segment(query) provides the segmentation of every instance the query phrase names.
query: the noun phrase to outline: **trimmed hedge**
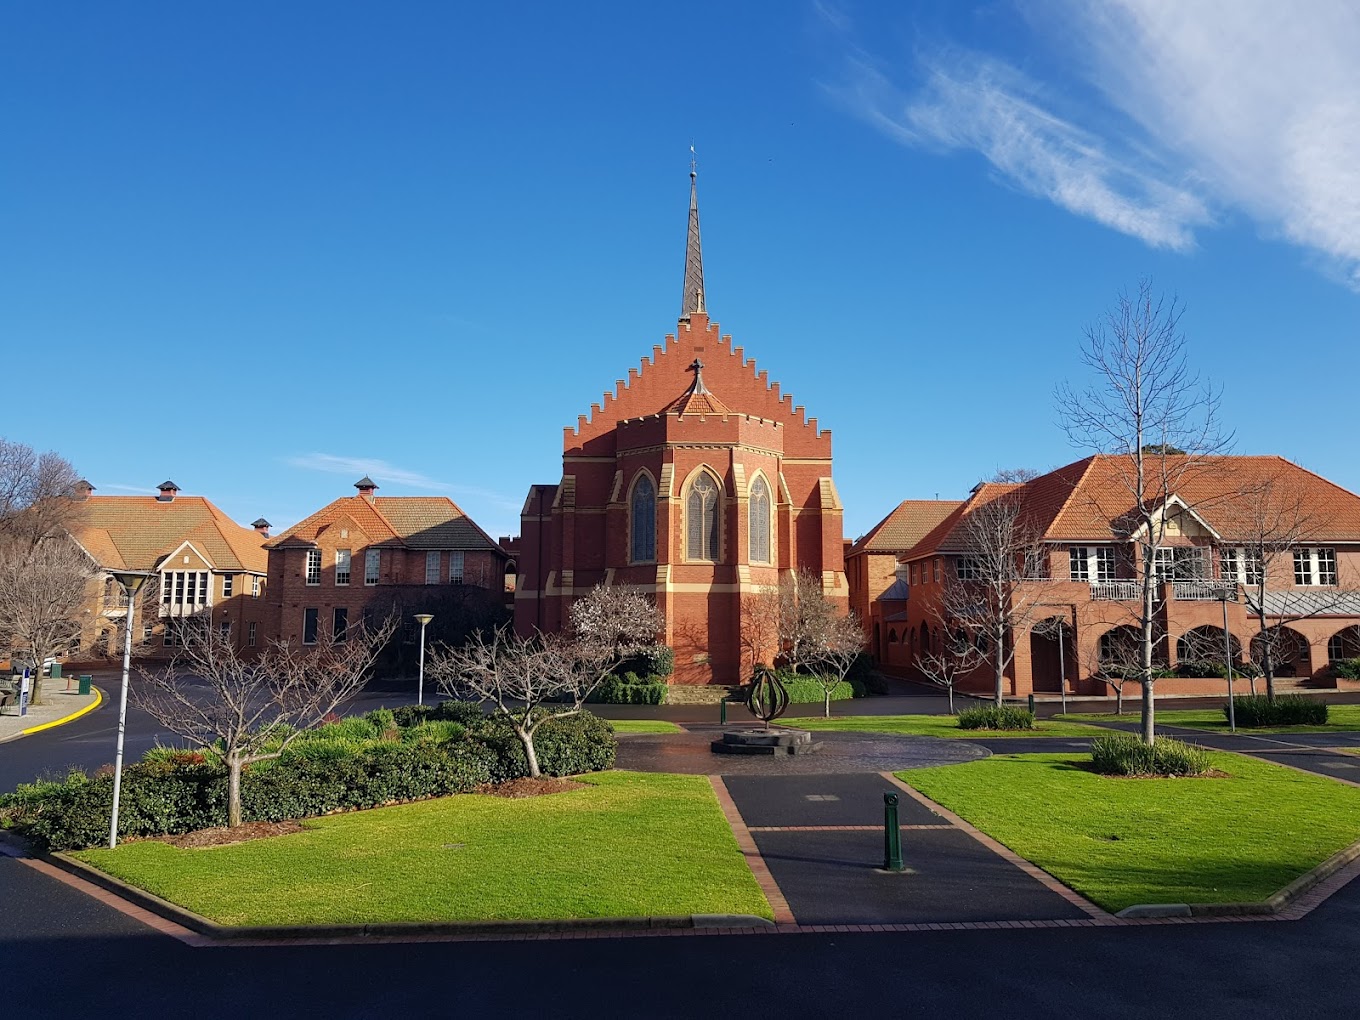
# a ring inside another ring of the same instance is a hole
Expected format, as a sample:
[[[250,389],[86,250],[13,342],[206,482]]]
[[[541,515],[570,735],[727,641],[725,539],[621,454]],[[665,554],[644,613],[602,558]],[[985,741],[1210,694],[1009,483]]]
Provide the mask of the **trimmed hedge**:
[[[1199,776],[1209,771],[1211,766],[1208,752],[1202,747],[1163,737],[1150,746],[1132,734],[1115,733],[1093,739],[1091,747],[1092,766],[1101,774],[1123,776]]]
[[[791,704],[820,704],[825,701],[826,691],[822,683],[814,677],[800,676],[795,678],[780,678],[788,692]],[[840,681],[831,691],[831,701],[848,700],[856,696],[854,687],[849,681]]]
[[[963,729],[976,730],[1029,730],[1034,728],[1035,718],[1033,713],[1024,708],[1007,705],[1001,706],[987,705],[973,707],[965,709],[958,714],[958,726]]]
[[[504,720],[485,717],[478,708],[475,728],[451,719],[433,719],[402,730],[399,739],[358,740],[364,719],[332,724],[299,737],[279,758],[247,766],[242,775],[242,812],[244,821],[277,821],[465,792],[481,784],[523,777],[529,773],[522,746]],[[227,824],[227,771],[216,755],[158,747],[145,760],[124,767],[119,826],[121,838],[171,835]],[[102,770],[93,776],[75,770],[63,781],[28,784],[0,798],[0,823],[16,830],[47,850],[80,849],[106,841],[112,804],[112,770]],[[544,775],[568,775],[611,768],[618,746],[606,721],[585,714],[547,721],[535,733],[535,747]],[[426,719],[440,712],[438,707],[415,715]],[[381,716],[369,723],[376,728],[387,720]],[[446,714],[468,714],[461,708]]]
[[[631,656],[619,664],[612,672],[620,676],[631,672],[643,677],[649,677],[655,682],[664,683],[674,672],[674,652],[668,645],[653,645]]]
[[[608,677],[597,687],[588,700],[594,703],[617,704],[637,704],[658,705],[666,703],[669,686],[664,680],[654,676],[649,676],[644,680],[635,673],[629,672],[621,676],[613,675]]]
[[[1360,658],[1354,658],[1333,661],[1331,665],[1336,676],[1348,679],[1360,679]]]
[[[1247,728],[1298,725],[1325,725],[1328,718],[1328,706],[1326,702],[1297,695],[1278,695],[1273,703],[1264,695],[1251,696],[1241,696],[1233,698],[1233,711],[1236,725]],[[1229,715],[1228,706],[1223,706],[1225,720]]]

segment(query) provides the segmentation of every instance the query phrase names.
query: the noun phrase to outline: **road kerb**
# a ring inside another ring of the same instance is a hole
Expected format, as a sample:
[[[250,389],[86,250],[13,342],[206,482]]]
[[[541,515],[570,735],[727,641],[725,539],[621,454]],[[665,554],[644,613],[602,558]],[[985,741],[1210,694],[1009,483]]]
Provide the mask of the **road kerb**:
[[[97,708],[103,702],[103,692],[97,687],[92,687],[95,697],[94,701],[78,710],[64,717],[22,730],[15,736],[26,736],[66,724],[87,714]]]

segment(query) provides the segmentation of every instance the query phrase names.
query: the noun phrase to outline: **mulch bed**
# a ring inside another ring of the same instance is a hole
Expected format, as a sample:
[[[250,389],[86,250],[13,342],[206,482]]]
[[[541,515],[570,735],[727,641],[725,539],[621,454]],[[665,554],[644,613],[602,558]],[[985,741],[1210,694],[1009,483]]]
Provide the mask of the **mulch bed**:
[[[157,840],[179,848],[201,848],[226,845],[302,831],[303,827],[297,820],[275,822],[252,822],[233,827],[210,828],[180,835],[156,837]]]
[[[486,784],[476,787],[473,792],[501,797],[517,799],[566,792],[590,785],[573,780],[553,777],[543,777],[538,779],[522,778],[507,781],[497,784]]]

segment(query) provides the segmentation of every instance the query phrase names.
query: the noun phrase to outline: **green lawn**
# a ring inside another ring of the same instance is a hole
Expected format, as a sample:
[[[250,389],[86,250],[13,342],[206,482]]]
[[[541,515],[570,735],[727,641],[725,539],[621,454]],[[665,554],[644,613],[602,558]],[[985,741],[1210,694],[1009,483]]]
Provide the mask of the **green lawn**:
[[[413,921],[462,921],[736,913],[773,917],[770,907],[751,874],[705,777],[612,772],[588,776],[589,788],[525,799],[465,795],[307,820],[304,832],[208,849],[179,849],[157,841],[130,842],[114,850],[87,850],[74,856],[115,876],[226,925],[275,925]]]
[[[894,716],[784,717],[779,721],[783,724],[809,730],[871,732],[951,738],[1072,736],[1090,736],[1108,734],[1108,729],[1070,722],[1056,722],[1045,719],[1037,721],[1033,730],[965,730],[958,727],[956,717],[948,715],[898,715]]]
[[[1345,732],[1360,731],[1360,705],[1329,705],[1328,723],[1324,725],[1251,728],[1248,732],[1256,733],[1327,732],[1332,731]],[[1155,721],[1162,724],[1225,732],[1229,724],[1221,709],[1163,709],[1158,707]],[[1123,716],[1108,714],[1071,714],[1060,717],[1065,720],[1138,722],[1139,714],[1136,705],[1132,712],[1126,711]],[[1247,729],[1239,725],[1239,730]]]
[[[1111,912],[1139,903],[1259,901],[1360,837],[1360,789],[1237,755],[1216,752],[1213,765],[1229,778],[1177,779],[1105,778],[1079,767],[1089,756],[1064,754],[998,756],[954,766],[911,770],[898,776]]]
[[[674,723],[662,720],[626,720],[606,719],[616,734],[650,734],[673,733],[681,732],[681,728]]]

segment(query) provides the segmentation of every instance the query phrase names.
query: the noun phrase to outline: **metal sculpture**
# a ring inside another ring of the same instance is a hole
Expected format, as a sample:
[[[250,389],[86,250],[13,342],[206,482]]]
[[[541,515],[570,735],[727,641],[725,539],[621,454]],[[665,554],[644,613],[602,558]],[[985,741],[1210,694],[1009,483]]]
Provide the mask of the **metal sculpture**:
[[[768,726],[775,719],[784,714],[789,704],[789,693],[773,669],[762,665],[756,667],[748,690],[746,705],[751,714]]]

